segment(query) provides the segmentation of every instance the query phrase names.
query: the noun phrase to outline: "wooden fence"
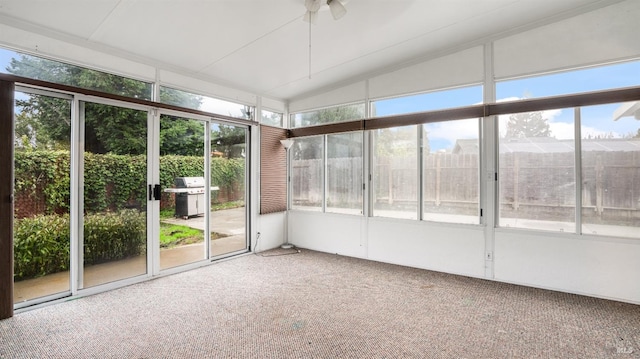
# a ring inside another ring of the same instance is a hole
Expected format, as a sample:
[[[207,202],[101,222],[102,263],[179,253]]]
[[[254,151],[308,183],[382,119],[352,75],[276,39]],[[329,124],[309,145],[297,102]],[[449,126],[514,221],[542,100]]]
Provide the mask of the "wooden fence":
[[[573,153],[505,153],[500,155],[500,185],[501,211],[506,216],[519,212],[518,217],[557,220],[564,217],[573,218],[576,204],[576,185]],[[597,218],[614,217],[625,223],[637,223],[640,219],[640,152],[591,151],[582,153],[582,200],[584,217],[597,222]],[[464,154],[436,153],[427,155],[424,159],[424,177],[423,198],[425,207],[460,214],[477,214],[479,191],[478,154]],[[374,166],[374,203],[389,206],[408,204],[415,206],[418,199],[417,157],[397,158],[378,158]],[[340,202],[361,201],[362,185],[361,177],[362,158],[338,158],[329,160],[327,182],[328,199]],[[322,202],[322,159],[295,161],[292,165],[292,195],[294,204],[320,206]]]

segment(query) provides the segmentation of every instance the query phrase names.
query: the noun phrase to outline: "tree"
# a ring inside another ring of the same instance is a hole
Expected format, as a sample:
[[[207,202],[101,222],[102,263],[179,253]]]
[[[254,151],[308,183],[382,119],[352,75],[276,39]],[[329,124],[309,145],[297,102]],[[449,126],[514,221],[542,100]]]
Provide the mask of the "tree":
[[[547,119],[542,118],[542,113],[538,111],[539,112],[534,112],[514,114],[510,115],[507,125],[506,134],[505,138],[520,138],[543,137],[550,137],[551,135],[550,127]]]
[[[361,106],[351,105],[328,108],[310,112],[298,114],[294,120],[293,127],[299,127],[310,126],[334,123],[360,119],[364,118],[364,108]],[[322,157],[322,135],[309,139],[303,144],[296,142],[292,149],[292,158],[318,159]],[[329,157],[334,156],[334,149],[329,149]]]
[[[243,127],[228,125],[213,125],[211,136],[211,150],[213,151],[222,153],[225,158],[241,157],[244,152],[246,141],[246,135],[245,128]]]
[[[640,128],[636,130],[638,131],[636,132],[630,131],[626,134],[621,136],[623,137],[621,138],[627,139],[631,139],[640,138]],[[611,137],[609,138],[614,138],[613,134],[611,132]],[[590,139],[593,137],[591,136],[587,137]],[[595,138],[599,138],[599,135],[598,137]]]
[[[86,103],[84,115],[85,119],[85,150],[92,153],[141,154],[146,153],[147,123],[147,113],[143,111],[95,103]],[[13,58],[6,70],[15,75],[110,93],[133,98],[151,99],[151,84],[76,66],[22,54],[19,59]],[[25,100],[16,100],[17,106],[20,112],[17,116],[16,127],[22,129],[21,136],[28,136],[23,143],[31,143],[37,148],[43,146],[47,148],[52,147],[51,143],[68,144],[70,139],[70,108],[69,101],[40,95],[31,95]],[[202,137],[185,136],[185,125],[176,120],[169,123],[177,128],[166,128],[165,140],[173,143],[174,154],[187,154],[193,152],[193,148],[197,146],[193,141],[203,141]],[[182,91],[168,89],[161,92],[161,101],[186,107],[198,108],[202,98]]]
[[[296,138],[292,147],[289,151],[291,156],[292,160],[297,159],[301,159],[305,160],[312,159],[319,159],[323,158],[323,136],[309,136],[311,137]]]
[[[279,127],[283,127],[283,117],[281,113],[268,112],[268,114],[265,114],[266,111],[262,111],[262,118],[261,120],[262,124]]]
[[[195,95],[187,92],[166,87],[160,87],[160,98],[162,103],[193,109],[199,109],[203,99],[201,96]]]
[[[374,146],[376,156],[382,158],[388,158],[401,157],[413,154],[417,151],[416,145],[417,139],[417,126],[404,126],[400,127],[397,127],[381,129],[377,130]],[[425,132],[425,139],[426,137],[426,130]]]
[[[67,100],[43,96],[39,96],[41,106],[37,106],[42,110],[36,110],[31,107],[32,103],[28,101],[21,100],[17,100],[15,123],[16,150],[53,150],[64,149],[68,150],[70,147],[70,113],[71,109],[70,102]],[[48,118],[48,121],[42,121],[41,118]]]
[[[204,123],[200,121],[162,115],[160,123],[160,155],[204,156]]]

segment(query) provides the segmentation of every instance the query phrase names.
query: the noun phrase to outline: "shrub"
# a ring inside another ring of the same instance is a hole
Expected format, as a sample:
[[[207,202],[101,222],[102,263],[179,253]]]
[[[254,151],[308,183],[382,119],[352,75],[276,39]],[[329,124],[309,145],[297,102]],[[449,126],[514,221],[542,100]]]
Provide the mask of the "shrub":
[[[36,277],[69,269],[69,236],[69,215],[45,215],[35,217],[16,220],[14,226],[14,279],[18,280]]]
[[[14,226],[14,280],[26,279],[69,270],[70,224],[68,215],[43,215],[34,217],[16,220]],[[144,252],[144,248],[146,244],[146,214],[133,210],[124,210],[116,213],[104,213],[85,216],[84,235],[84,265],[91,265],[139,255]]]
[[[84,235],[84,261],[85,265],[96,264],[129,257],[140,255],[143,251],[146,244],[146,218],[145,214],[134,210],[124,210],[117,213],[104,213],[85,216]]]

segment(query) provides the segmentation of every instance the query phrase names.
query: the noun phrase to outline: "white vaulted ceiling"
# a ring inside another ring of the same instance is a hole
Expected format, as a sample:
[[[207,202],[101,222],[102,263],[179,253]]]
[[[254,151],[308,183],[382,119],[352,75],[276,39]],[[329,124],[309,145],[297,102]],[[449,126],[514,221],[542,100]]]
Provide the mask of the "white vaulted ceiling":
[[[75,44],[151,65],[163,69],[283,100],[295,99],[321,89],[360,79],[426,58],[504,34],[619,2],[614,0],[343,0],[348,12],[341,20],[333,20],[326,4],[320,10],[317,23],[311,26],[311,55],[309,59],[309,24],[302,20],[305,10],[303,0],[0,0],[0,22],[47,36],[55,35]]]

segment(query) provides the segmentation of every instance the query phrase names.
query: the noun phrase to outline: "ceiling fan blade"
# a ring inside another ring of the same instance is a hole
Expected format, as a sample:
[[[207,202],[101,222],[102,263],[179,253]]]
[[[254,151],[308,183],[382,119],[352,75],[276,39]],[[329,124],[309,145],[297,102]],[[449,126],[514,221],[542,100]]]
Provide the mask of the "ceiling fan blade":
[[[328,0],[327,3],[329,6],[331,12],[334,19],[337,20],[341,18],[345,15],[347,11],[346,9],[340,0]]]
[[[305,0],[305,6],[308,12],[317,12],[320,8],[322,4],[322,0]]]

